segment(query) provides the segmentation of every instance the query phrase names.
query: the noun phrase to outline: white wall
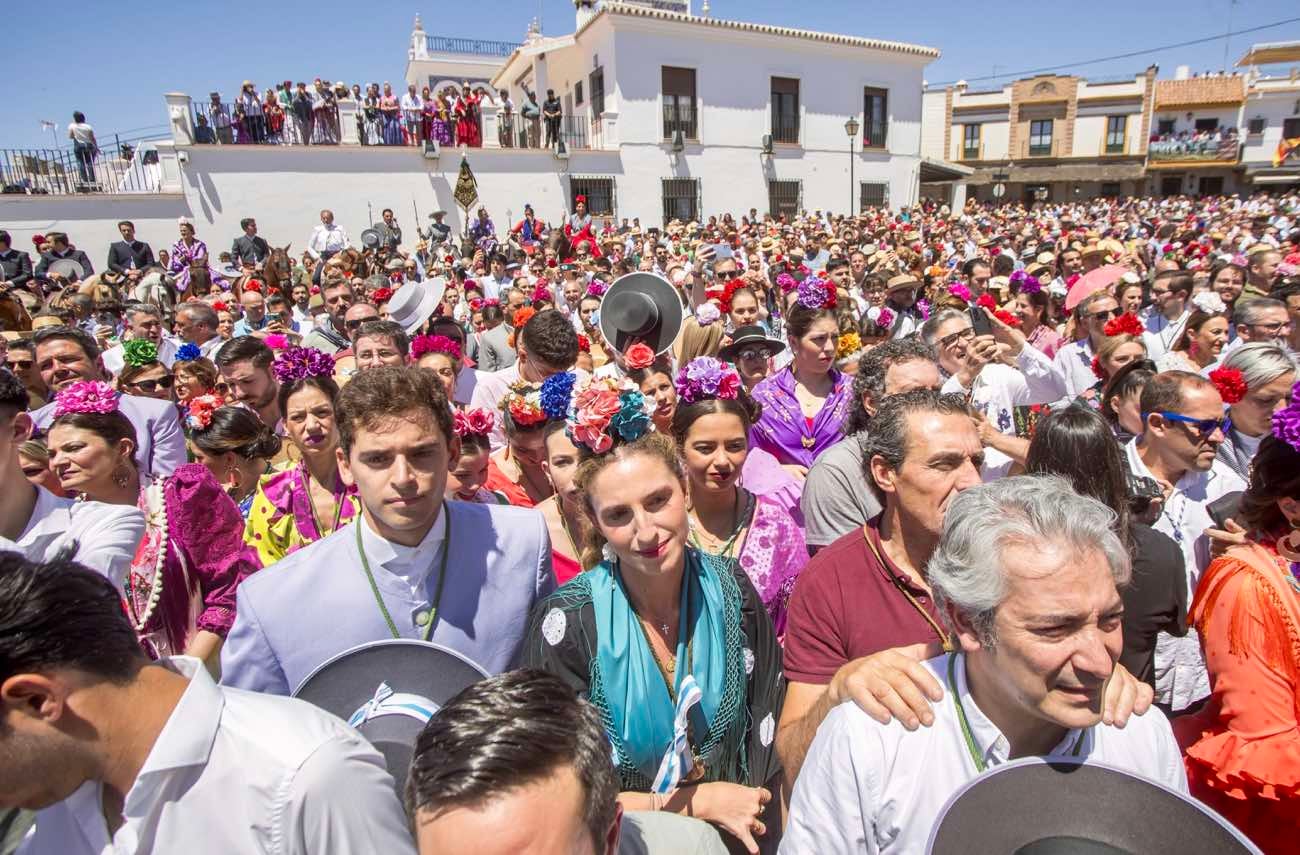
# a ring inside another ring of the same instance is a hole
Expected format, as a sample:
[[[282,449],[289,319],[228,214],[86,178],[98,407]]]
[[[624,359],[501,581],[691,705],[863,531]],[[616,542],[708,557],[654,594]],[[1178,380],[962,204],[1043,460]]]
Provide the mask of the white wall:
[[[1246,136],[1241,161],[1248,163],[1271,163],[1272,156],[1282,138],[1283,120],[1300,115],[1295,109],[1300,99],[1300,85],[1274,85],[1267,88],[1252,89],[1242,111],[1242,128],[1243,134],[1253,118],[1261,117],[1267,120],[1262,134]]]
[[[1204,108],[1191,110],[1193,118],[1190,122],[1186,117],[1189,110],[1174,108],[1156,109],[1153,113],[1150,132],[1155,135],[1160,122],[1167,119],[1175,119],[1175,133],[1195,131],[1195,121],[1213,118],[1217,120],[1220,128],[1225,129],[1235,127],[1241,130],[1240,120],[1240,109],[1236,106]]]
[[[923,92],[922,105],[922,131],[921,152],[924,157],[946,160],[951,158],[945,151],[943,144],[946,113],[946,93],[943,89]]]

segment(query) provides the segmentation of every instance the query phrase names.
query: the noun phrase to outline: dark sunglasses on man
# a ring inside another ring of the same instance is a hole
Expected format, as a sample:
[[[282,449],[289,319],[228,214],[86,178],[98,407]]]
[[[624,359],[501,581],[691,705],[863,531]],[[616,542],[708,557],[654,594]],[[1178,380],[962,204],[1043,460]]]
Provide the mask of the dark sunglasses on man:
[[[359,329],[361,325],[369,321],[379,320],[378,316],[374,317],[349,320],[345,322],[345,326],[350,332],[354,332]]]
[[[170,375],[166,375],[155,380],[151,379],[142,380],[131,383],[130,385],[146,393],[151,394],[159,389],[170,390],[174,382],[174,378]]]
[[[1088,317],[1095,321],[1111,320],[1120,316],[1121,310],[1117,307],[1109,310],[1104,310],[1087,314]]]

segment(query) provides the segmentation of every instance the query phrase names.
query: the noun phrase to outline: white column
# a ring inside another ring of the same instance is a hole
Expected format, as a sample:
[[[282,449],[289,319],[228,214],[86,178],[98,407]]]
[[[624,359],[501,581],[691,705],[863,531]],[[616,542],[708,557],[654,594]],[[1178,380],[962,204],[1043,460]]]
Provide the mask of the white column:
[[[341,136],[341,145],[360,145],[357,126],[357,115],[359,108],[358,102],[349,98],[337,102]]]
[[[156,147],[162,174],[159,188],[159,192],[166,193],[183,193],[183,167],[179,160],[175,141],[161,140],[156,143]]]
[[[618,150],[620,143],[618,122],[619,112],[607,110],[601,113],[601,143],[600,148],[606,150]]]
[[[187,94],[178,92],[165,93],[169,125],[174,143],[178,145],[193,145],[194,139],[191,99]]]
[[[483,148],[501,148],[498,134],[499,124],[499,115],[500,108],[497,104],[484,100],[480,105],[482,117]]]

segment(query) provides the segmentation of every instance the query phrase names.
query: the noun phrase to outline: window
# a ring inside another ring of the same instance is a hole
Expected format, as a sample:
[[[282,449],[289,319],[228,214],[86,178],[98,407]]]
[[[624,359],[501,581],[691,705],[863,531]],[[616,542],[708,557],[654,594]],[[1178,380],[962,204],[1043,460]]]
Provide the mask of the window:
[[[1219,126],[1219,121],[1215,118],[1199,118],[1195,120],[1194,127],[1197,132],[1213,132],[1218,130]]]
[[[675,219],[685,223],[699,220],[700,205],[700,183],[698,179],[662,179],[664,225]]]
[[[863,134],[863,146],[869,148],[886,148],[888,124],[887,99],[887,90],[878,88],[867,87],[864,91]]]
[[[963,129],[963,136],[962,159],[967,160],[979,159],[980,155],[981,124],[966,124]]]
[[[771,77],[771,133],[774,142],[797,144],[799,140],[799,80],[790,78]]]
[[[664,118],[663,138],[669,140],[673,138],[675,132],[680,131],[686,139],[697,139],[696,102],[696,73],[694,69],[677,68],[664,66],[662,70],[662,90]]]
[[[1127,116],[1111,116],[1107,118],[1107,128],[1105,144],[1105,154],[1123,154],[1126,146],[1126,132]]]
[[[1288,118],[1283,120],[1283,131],[1282,135],[1283,139],[1293,139],[1300,136],[1300,117]]]
[[[579,81],[574,84],[574,97],[575,105],[580,106],[583,104],[584,99],[583,82]]]
[[[1248,127],[1248,133],[1252,135],[1258,135],[1263,133],[1266,123],[1266,119],[1257,117],[1249,120]]]
[[[1052,142],[1053,120],[1049,119],[1035,120],[1030,122],[1029,156],[1047,156],[1051,154]]]
[[[1201,195],[1208,196],[1218,196],[1223,194],[1224,180],[1223,176],[1202,176],[1199,180],[1199,191]]]
[[[1100,196],[1104,198],[1114,198],[1121,196],[1121,184],[1118,182],[1103,182],[1100,188]]]
[[[605,110],[605,98],[603,68],[596,68],[589,77],[589,83],[591,110],[594,118],[600,117]]]
[[[859,214],[869,208],[881,208],[888,206],[889,192],[889,184],[884,182],[870,182],[862,181],[860,185],[860,197]]]
[[[614,179],[609,177],[583,176],[572,176],[570,180],[570,200],[581,194],[586,197],[588,210],[592,216],[614,216],[616,211],[615,200],[615,188]]]
[[[1175,133],[1176,120],[1172,119],[1159,119],[1157,123],[1157,134],[1160,136],[1167,136]]]
[[[784,216],[789,219],[793,219],[798,215],[801,199],[801,182],[797,180],[790,181],[770,180],[768,184],[769,196],[769,213],[774,217]]]

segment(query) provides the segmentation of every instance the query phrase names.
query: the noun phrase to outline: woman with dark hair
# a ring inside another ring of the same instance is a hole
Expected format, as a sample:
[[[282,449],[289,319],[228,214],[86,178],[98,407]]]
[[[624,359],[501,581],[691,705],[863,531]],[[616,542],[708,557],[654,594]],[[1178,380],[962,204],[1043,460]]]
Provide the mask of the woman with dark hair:
[[[808,277],[799,284],[795,301],[786,314],[786,331],[793,358],[790,366],[755,385],[753,396],[762,408],[762,415],[752,429],[753,444],[773,454],[780,462],[803,476],[821,453],[842,438],[852,380],[834,368],[840,334],[835,312],[836,300],[834,290],[817,277]]]
[[[1184,750],[1190,793],[1234,824],[1266,853],[1294,851],[1300,831],[1300,529],[1300,392],[1297,388],[1290,405],[1272,416],[1272,433],[1261,441],[1236,521],[1246,529],[1246,542],[1232,547],[1212,562],[1200,579],[1188,618],[1199,633],[1213,693],[1200,711],[1174,720],[1175,733]]]
[[[271,369],[280,385],[278,398],[287,436],[301,457],[299,464],[261,479],[252,503],[245,535],[245,541],[256,549],[264,567],[271,565],[287,555],[334,532],[360,512],[354,489],[345,486],[338,472],[336,450],[340,439],[334,413],[338,387],[333,379],[334,357],[312,348],[291,347],[278,353]]]
[[[59,393],[49,436],[53,468],[63,489],[93,501],[138,507],[145,516],[145,530],[126,577],[123,594],[128,615],[144,648],[154,659],[183,653],[201,658],[212,671],[217,668],[221,646],[235,619],[235,589],[241,580],[257,569],[256,556],[242,544],[243,518],[207,468],[197,464],[183,464],[167,477],[143,477],[135,463],[136,437],[132,424],[117,408],[117,395],[106,382],[78,382]]]
[[[1154,687],[1154,657],[1157,637],[1161,631],[1178,637],[1186,634],[1187,586],[1185,564],[1180,548],[1170,537],[1134,520],[1130,504],[1129,473],[1120,447],[1104,419],[1089,408],[1076,404],[1042,418],[1036,425],[1025,465],[1029,474],[1057,474],[1069,479],[1076,492],[1101,501],[1117,513],[1116,532],[1128,546],[1133,558],[1132,581],[1121,593],[1124,604],[1122,665],[1137,678]]]
[[[541,406],[547,418],[543,431],[546,457],[544,467],[555,494],[535,506],[546,520],[552,547],[552,567],[558,584],[563,585],[587,568],[582,562],[583,546],[591,535],[591,525],[583,509],[582,498],[577,488],[575,476],[579,458],[579,449],[568,433],[567,417],[577,376],[572,372],[564,372],[548,377],[541,387]]]
[[[1146,359],[1132,361],[1120,368],[1104,386],[1100,398],[1100,411],[1106,419],[1119,442],[1126,443],[1144,431],[1144,421],[1140,406],[1141,393],[1147,382],[1158,373],[1155,363]]]
[[[687,474],[691,543],[702,552],[739,564],[749,577],[773,621],[778,637],[784,634],[787,604],[796,579],[809,559],[801,525],[779,499],[745,489],[742,476],[750,453],[750,430],[761,414],[760,406],[743,390],[739,375],[732,366],[704,356],[684,367],[675,381],[680,402],[670,428]]]
[[[447,336],[439,335],[416,335],[410,345],[410,358],[419,367],[431,370],[438,376],[442,384],[448,401],[453,403],[457,380],[463,365],[461,344]]]
[[[544,468],[545,456],[545,443],[543,431],[547,418],[540,404],[541,385],[519,381],[512,385],[500,404],[507,445],[492,456],[489,465],[487,489],[502,493],[510,504],[530,509],[553,494],[553,490]]]
[[[716,824],[748,852],[776,845],[782,773],[772,739],[784,692],[780,652],[771,623],[749,579],[735,562],[725,562],[694,548],[689,541],[686,477],[672,440],[650,429],[649,404],[638,390],[611,379],[594,378],[575,391],[568,428],[581,454],[574,479],[592,527],[582,563],[592,567],[535,605],[521,663],[559,676],[601,712],[620,778],[620,799],[626,810],[664,810],[693,816]]]
[[[157,359],[158,349],[154,342],[144,339],[132,339],[124,343],[123,348],[124,368],[118,373],[117,386],[122,393],[168,401],[172,400],[173,377],[167,368]]]
[[[1199,373],[1211,364],[1218,362],[1229,337],[1229,322],[1226,305],[1216,294],[1203,291],[1192,298],[1191,310],[1182,331],[1174,341],[1169,351],[1156,358],[1156,366],[1162,371],[1179,370]]]
[[[186,426],[189,432],[191,452],[197,462],[205,466],[225,489],[247,522],[260,477],[270,474],[270,460],[280,453],[281,439],[252,412],[244,408],[223,406],[222,398],[212,395],[202,395],[190,399],[187,409]]]
[[[453,415],[454,430],[460,442],[460,453],[449,469],[446,485],[446,496],[451,499],[468,502],[491,504],[506,504],[508,499],[502,494],[484,488],[489,476],[490,456],[490,436],[495,420],[494,413],[485,409],[456,410]]]
[[[639,388],[646,399],[654,401],[655,407],[653,418],[656,430],[662,433],[672,432],[673,419],[678,403],[678,394],[674,385],[671,360],[666,353],[656,358],[650,366],[644,368],[628,369],[627,375]]]
[[[188,401],[199,396],[215,394],[224,399],[228,392],[228,385],[221,378],[217,368],[210,359],[187,352],[194,345],[183,345],[178,351],[172,367],[173,385],[177,402],[183,405]],[[198,354],[195,347],[193,353]]]

